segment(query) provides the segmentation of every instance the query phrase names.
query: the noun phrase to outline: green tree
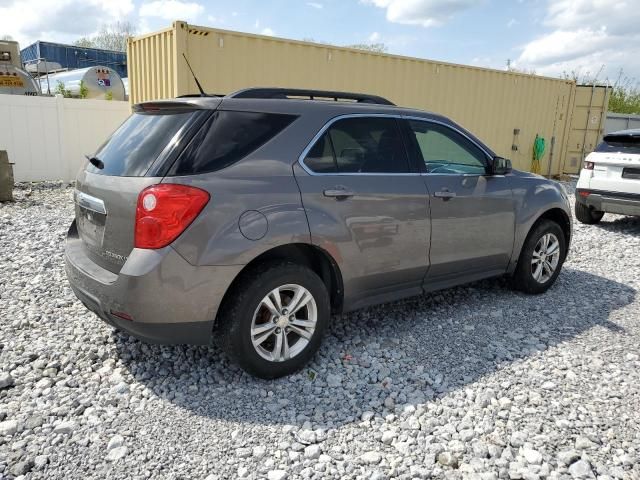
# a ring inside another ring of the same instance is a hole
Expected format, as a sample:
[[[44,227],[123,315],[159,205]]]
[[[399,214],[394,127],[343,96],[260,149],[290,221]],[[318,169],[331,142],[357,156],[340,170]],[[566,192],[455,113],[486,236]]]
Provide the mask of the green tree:
[[[65,85],[62,81],[58,80],[57,83],[56,87],[54,90],[54,94],[59,94],[66,98],[71,98],[71,91],[66,89]]]
[[[134,36],[138,29],[130,22],[126,21],[122,22],[118,21],[114,23],[103,25],[101,29],[96,35],[89,37],[82,37],[74,42],[74,45],[81,47],[97,48],[118,51],[126,51],[128,37]]]
[[[384,53],[388,52],[388,47],[383,43],[359,43],[357,44],[345,45],[345,47],[379,53]]]
[[[633,114],[640,114],[640,90],[638,82],[626,76],[621,68],[616,80],[613,85],[609,101],[609,111],[616,113]]]

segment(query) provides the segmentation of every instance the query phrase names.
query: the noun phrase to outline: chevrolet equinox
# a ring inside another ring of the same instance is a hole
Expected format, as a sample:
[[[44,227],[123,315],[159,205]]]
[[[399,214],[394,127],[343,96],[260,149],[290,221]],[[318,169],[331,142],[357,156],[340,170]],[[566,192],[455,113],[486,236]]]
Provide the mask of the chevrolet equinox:
[[[286,375],[302,367],[318,349],[331,315],[490,277],[509,275],[515,288],[534,295],[544,292],[555,282],[567,254],[572,226],[569,202],[562,185],[536,175],[515,170],[475,136],[444,116],[397,106],[378,96],[336,92],[252,87],[223,97],[203,96],[142,103],[96,152],[78,175],[74,189],[75,216],[66,241],[66,272],[76,296],[107,323],[148,342],[206,344],[216,337],[233,360],[249,373],[266,379]]]

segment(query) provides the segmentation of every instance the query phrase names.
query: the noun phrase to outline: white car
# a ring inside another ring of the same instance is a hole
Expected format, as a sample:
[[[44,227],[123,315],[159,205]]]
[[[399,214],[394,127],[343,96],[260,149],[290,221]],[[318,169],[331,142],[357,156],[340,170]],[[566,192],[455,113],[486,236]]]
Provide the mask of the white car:
[[[610,213],[635,216],[640,216],[640,129],[634,129],[610,133],[604,136],[603,142],[598,145],[595,151],[589,154],[586,158],[576,188],[575,216],[581,222],[587,224],[594,224],[599,222],[605,213]]]

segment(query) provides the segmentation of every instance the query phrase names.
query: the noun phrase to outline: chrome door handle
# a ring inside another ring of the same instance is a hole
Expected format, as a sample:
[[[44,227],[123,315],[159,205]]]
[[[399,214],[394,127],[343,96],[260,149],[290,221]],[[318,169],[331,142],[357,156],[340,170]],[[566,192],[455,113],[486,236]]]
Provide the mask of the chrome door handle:
[[[327,197],[333,197],[339,199],[343,199],[351,197],[355,195],[355,193],[354,192],[343,189],[335,188],[337,189],[327,189],[323,191],[324,196]]]
[[[438,191],[434,193],[434,196],[446,200],[456,197],[456,193],[446,190],[441,190],[443,191]]]

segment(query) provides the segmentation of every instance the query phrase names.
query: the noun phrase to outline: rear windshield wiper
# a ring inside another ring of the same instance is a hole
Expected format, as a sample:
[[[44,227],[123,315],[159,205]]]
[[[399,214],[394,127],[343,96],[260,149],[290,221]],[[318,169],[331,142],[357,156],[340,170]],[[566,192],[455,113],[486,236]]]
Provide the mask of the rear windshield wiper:
[[[96,157],[95,156],[85,155],[85,156],[89,162],[97,168],[99,169],[103,169],[104,165],[103,161]]]

